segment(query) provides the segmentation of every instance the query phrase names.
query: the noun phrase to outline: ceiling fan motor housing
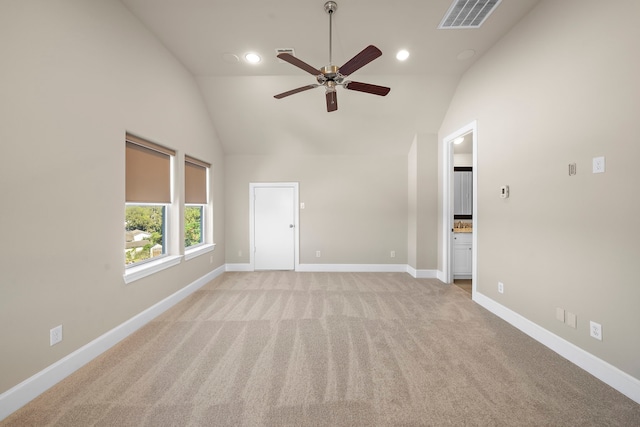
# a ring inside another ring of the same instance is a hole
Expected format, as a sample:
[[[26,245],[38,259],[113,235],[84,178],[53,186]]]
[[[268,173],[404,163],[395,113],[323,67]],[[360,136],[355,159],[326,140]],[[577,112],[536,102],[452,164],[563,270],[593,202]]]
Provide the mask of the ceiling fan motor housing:
[[[328,65],[321,68],[322,75],[318,76],[318,81],[321,85],[326,81],[333,81],[341,84],[343,77],[338,71],[339,67],[334,65]]]
[[[338,6],[336,2],[332,1],[328,1],[324,4],[324,8],[325,12],[330,14],[336,11]]]

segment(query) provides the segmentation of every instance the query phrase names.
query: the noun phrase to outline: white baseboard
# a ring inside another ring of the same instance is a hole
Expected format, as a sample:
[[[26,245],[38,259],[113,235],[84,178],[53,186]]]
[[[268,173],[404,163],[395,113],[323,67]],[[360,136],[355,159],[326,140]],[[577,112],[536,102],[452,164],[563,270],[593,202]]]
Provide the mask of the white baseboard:
[[[407,272],[407,264],[299,264],[296,271],[303,272]]]
[[[299,264],[294,271],[301,272],[401,272],[410,274],[413,278],[439,278],[439,272],[436,270],[417,270],[410,266],[405,264]],[[238,263],[230,263],[226,265],[226,271],[231,272],[247,272],[254,271],[249,263],[244,264]]]
[[[221,266],[183,288],[92,341],[0,395],[0,421],[29,402],[42,393],[118,343],[149,322],[224,272],[225,268]]]
[[[491,312],[509,323],[531,337],[610,386],[640,404],[640,380],[628,374],[577,346],[552,333],[484,295],[476,291],[473,295],[474,301]]]
[[[225,267],[225,271],[230,272],[249,272],[254,271],[250,263],[243,264],[239,263],[227,263]]]
[[[407,272],[412,275],[412,277],[419,279],[437,279],[438,275],[436,270],[417,270],[409,266],[408,265],[408,270]]]

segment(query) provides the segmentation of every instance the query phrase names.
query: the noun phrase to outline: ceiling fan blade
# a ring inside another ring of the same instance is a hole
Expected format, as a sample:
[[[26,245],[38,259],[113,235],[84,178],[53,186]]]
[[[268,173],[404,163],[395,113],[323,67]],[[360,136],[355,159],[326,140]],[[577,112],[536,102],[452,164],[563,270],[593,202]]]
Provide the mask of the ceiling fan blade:
[[[341,67],[339,68],[338,72],[344,76],[349,75],[361,68],[382,55],[382,53],[376,46],[370,45],[364,49],[356,55]]]
[[[337,98],[337,92],[335,91],[327,91],[326,94],[327,112],[332,112],[337,110],[338,109]]]
[[[304,91],[315,88],[319,86],[318,84],[311,84],[313,85],[309,85],[301,87],[285,92],[275,95],[274,98],[279,99]]]
[[[321,71],[315,68],[294,56],[288,53],[279,53],[277,57],[305,71],[315,76],[321,75],[322,73]]]
[[[390,92],[390,88],[388,87],[381,86],[370,84],[352,81],[347,81],[349,82],[345,82],[344,86],[346,89],[368,93],[381,96],[386,96]]]

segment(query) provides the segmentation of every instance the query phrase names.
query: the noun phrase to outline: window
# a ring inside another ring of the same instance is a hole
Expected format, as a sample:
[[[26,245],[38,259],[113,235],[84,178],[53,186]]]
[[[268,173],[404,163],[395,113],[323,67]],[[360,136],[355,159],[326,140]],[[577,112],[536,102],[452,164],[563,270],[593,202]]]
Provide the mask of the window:
[[[207,211],[208,195],[207,177],[210,166],[209,164],[185,155],[185,206],[184,210],[185,238],[185,250],[205,243],[205,228]]]
[[[126,195],[125,218],[125,263],[128,267],[165,256],[167,252],[167,238],[168,208],[171,204],[171,162],[176,152],[127,133],[126,140]]]

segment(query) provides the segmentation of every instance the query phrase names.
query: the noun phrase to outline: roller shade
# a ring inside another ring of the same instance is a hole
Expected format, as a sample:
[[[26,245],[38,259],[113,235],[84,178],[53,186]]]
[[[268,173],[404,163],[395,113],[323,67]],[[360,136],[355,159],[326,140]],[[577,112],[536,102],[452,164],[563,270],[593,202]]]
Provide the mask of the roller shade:
[[[175,155],[175,151],[127,134],[126,147],[126,201],[130,203],[171,203],[171,156]]]
[[[198,160],[188,156],[185,156],[185,204],[207,204],[207,170],[210,166],[209,164]]]

